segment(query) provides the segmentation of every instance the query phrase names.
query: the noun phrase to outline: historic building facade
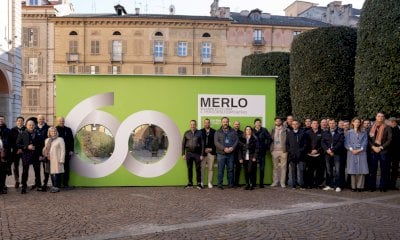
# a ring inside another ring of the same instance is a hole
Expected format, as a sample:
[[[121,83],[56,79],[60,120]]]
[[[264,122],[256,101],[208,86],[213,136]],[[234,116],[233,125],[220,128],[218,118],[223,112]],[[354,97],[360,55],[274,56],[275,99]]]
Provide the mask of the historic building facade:
[[[25,118],[34,117],[38,115],[44,115],[48,123],[52,124],[54,119],[55,112],[54,93],[54,41],[54,25],[48,18],[65,15],[73,12],[72,6],[67,0],[44,1],[30,1],[24,1],[22,5],[22,68],[23,74],[22,97],[22,106],[21,113]]]
[[[7,125],[12,125],[15,118],[21,113],[21,32],[21,2],[17,0],[6,0],[1,2],[2,5],[0,9],[0,57],[0,114],[5,116]]]
[[[175,75],[240,75],[242,58],[250,54],[277,51],[290,51],[291,43],[294,37],[302,32],[318,27],[330,26],[328,24],[307,18],[270,15],[257,9],[251,11],[231,12],[228,7],[218,7],[218,1],[214,1],[211,6],[210,16],[191,16],[168,14],[161,15],[153,14],[141,14],[138,8],[135,13],[127,13],[122,5],[114,6],[115,13],[105,14],[59,14],[54,3],[43,6],[23,6],[23,17],[25,37],[33,32],[38,34],[38,38],[27,39],[33,43],[24,43],[24,91],[23,114],[27,117],[41,114],[46,115],[50,124],[55,111],[55,103],[54,74],[152,74]]]

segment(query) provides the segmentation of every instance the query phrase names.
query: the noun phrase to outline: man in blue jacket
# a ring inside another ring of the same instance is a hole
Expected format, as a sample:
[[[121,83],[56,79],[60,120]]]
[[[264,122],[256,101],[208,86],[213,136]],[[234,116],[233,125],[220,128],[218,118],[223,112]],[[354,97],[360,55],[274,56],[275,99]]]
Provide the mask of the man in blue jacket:
[[[321,146],[323,150],[325,155],[326,169],[326,187],[322,190],[331,190],[335,188],[336,192],[341,192],[341,187],[340,189],[341,183],[340,172],[341,156],[344,146],[344,137],[343,132],[339,131],[336,126],[336,122],[333,118],[328,121],[329,130],[322,133],[322,137]]]
[[[234,161],[234,151],[238,144],[238,139],[237,134],[229,125],[229,118],[223,117],[221,120],[221,127],[215,134],[214,138],[214,142],[216,147],[218,166],[218,188],[223,190],[223,181],[225,166],[227,166],[228,185],[231,189],[234,185],[233,173]]]

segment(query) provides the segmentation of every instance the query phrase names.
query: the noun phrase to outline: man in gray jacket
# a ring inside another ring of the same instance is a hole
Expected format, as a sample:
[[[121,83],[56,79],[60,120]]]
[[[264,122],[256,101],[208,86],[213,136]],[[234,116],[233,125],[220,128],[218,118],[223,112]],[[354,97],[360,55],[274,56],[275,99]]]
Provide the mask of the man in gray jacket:
[[[280,182],[281,187],[284,188],[286,187],[286,183],[287,161],[286,140],[286,136],[287,132],[286,127],[282,126],[282,121],[279,117],[275,117],[275,126],[271,132],[272,142],[270,148],[273,164],[273,182],[271,187],[275,187],[278,186],[278,182]],[[279,163],[280,165],[280,174],[279,173]]]
[[[218,166],[218,188],[223,190],[223,181],[225,166],[227,166],[228,185],[231,189],[234,185],[233,173],[234,161],[234,151],[238,144],[238,138],[237,134],[229,125],[229,118],[225,117],[222,117],[221,122],[221,127],[215,134],[214,138],[214,142],[216,147]]]

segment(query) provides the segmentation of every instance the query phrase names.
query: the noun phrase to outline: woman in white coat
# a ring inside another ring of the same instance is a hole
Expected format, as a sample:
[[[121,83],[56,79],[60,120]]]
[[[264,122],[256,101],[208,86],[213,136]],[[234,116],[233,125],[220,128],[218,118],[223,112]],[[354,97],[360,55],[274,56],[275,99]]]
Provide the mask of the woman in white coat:
[[[62,137],[58,137],[58,133],[55,127],[50,127],[48,130],[48,137],[45,141],[45,146],[43,149],[43,154],[50,162],[50,173],[52,178],[53,186],[50,192],[55,193],[60,191],[61,177],[64,172],[65,148],[65,143]]]

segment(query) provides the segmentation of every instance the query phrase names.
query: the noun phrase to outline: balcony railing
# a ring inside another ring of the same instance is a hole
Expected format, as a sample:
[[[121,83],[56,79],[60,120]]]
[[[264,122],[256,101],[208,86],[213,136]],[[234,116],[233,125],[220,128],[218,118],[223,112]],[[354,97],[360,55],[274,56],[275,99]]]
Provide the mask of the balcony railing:
[[[79,62],[79,54],[77,53],[67,53],[66,56],[67,62]]]
[[[123,59],[123,53],[110,53],[110,61],[113,62],[117,62],[122,63]]]
[[[253,41],[253,45],[256,46],[261,46],[265,45],[265,41],[263,37],[259,38],[254,38]]]
[[[209,54],[202,54],[201,59],[201,63],[205,64],[210,63],[212,62],[211,55]]]
[[[154,63],[163,63],[164,61],[164,56],[160,55],[162,56],[158,56],[154,55],[154,61],[153,59]]]

